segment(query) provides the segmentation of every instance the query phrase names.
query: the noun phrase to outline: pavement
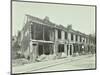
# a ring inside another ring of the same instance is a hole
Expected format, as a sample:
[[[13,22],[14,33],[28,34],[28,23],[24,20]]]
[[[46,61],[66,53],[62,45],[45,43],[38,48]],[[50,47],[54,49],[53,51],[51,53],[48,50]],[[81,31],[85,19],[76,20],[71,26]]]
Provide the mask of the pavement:
[[[18,73],[25,73],[38,72],[42,72],[47,70],[45,69],[48,69],[48,70],[47,71],[50,71],[50,69],[47,68],[49,68],[50,67],[57,66],[58,67],[57,65],[61,65],[61,64],[70,62],[77,61],[78,63],[78,60],[82,60],[82,59],[92,57],[96,55],[88,54],[90,55],[84,55],[73,57],[71,56],[66,58],[51,60],[49,61],[39,62],[27,64],[22,65],[18,66],[13,66],[12,68],[12,72],[13,74]],[[70,66],[68,67],[72,67],[74,66]],[[54,69],[55,69],[54,67],[53,69],[51,68],[53,70]],[[61,66],[59,66],[60,69]],[[65,69],[67,70],[66,67]],[[87,61],[87,60],[86,59],[86,61]],[[84,62],[85,61],[83,61],[83,62]],[[63,66],[64,66],[64,65],[63,64]],[[63,67],[62,66],[62,68],[63,68]]]

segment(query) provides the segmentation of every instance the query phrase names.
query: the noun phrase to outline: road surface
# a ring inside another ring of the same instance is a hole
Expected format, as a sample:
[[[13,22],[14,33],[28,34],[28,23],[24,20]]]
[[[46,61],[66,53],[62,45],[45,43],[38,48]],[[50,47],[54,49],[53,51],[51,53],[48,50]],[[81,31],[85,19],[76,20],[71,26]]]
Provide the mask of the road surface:
[[[42,72],[51,71],[55,71],[68,70],[81,69],[89,69],[93,68],[91,69],[95,68],[95,55],[94,55],[84,58],[76,60],[71,61],[69,62],[65,62],[59,65],[57,65],[45,68],[33,71],[31,72]],[[66,60],[65,59],[65,61],[66,61]]]

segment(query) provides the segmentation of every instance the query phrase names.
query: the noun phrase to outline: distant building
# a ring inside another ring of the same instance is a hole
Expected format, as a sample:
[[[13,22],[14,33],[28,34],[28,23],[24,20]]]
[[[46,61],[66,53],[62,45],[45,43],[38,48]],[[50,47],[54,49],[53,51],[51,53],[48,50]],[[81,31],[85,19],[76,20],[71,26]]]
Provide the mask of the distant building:
[[[26,15],[25,25],[21,31],[20,32],[20,39],[19,41],[21,48],[20,50],[24,56],[30,60],[34,60],[34,61],[40,56],[43,54],[50,55],[55,54],[59,59],[61,56],[63,52],[64,54],[65,52],[66,56],[71,56],[76,54],[80,55],[85,54],[91,52],[92,52],[95,47],[95,40],[90,38],[89,35],[87,35],[78,31],[76,31],[72,29],[72,25],[68,25],[68,27],[67,28],[61,25],[57,25],[51,22],[50,23],[49,17],[44,17],[46,18],[42,19],[28,15]]]

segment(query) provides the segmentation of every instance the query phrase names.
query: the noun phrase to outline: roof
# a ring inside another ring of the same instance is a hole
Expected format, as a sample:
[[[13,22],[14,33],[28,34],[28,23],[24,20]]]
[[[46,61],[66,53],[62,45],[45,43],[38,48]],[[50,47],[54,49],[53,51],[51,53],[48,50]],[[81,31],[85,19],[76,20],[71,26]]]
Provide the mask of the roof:
[[[58,25],[52,22],[48,19],[44,18],[45,19],[41,19],[37,17],[36,17],[26,14],[26,15],[30,21],[42,24],[53,28],[59,29],[70,32],[71,33],[77,34],[78,35],[85,36],[85,37],[89,35],[86,35],[86,34],[79,31],[77,31],[71,28],[70,30],[68,27],[64,27],[63,25]]]
[[[46,19],[41,19],[37,17],[34,17],[30,15],[26,15],[30,21],[31,20],[33,22],[39,23],[47,26],[54,27],[55,27],[55,24],[49,21],[50,20],[46,21],[44,20]]]

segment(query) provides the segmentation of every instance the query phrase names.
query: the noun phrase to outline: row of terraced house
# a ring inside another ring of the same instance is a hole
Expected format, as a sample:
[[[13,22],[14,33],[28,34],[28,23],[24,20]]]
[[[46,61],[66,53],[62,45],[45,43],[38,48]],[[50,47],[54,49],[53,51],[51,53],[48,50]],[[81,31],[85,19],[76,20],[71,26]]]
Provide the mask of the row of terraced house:
[[[18,42],[20,46],[20,53],[25,56],[25,58],[29,60],[34,61],[40,56],[44,54],[47,55],[56,55],[57,58],[60,58],[62,55],[63,52],[66,56],[73,56],[77,54],[80,55],[91,53],[95,53],[95,38],[91,37],[90,36],[85,34],[85,33],[80,32],[73,29],[72,30],[72,25],[67,25],[69,26],[65,27],[62,25],[58,25],[54,23],[52,23],[49,19],[49,17],[45,17],[44,19],[40,19],[40,18],[29,15],[25,15],[25,20],[23,29],[22,29],[18,35]]]

